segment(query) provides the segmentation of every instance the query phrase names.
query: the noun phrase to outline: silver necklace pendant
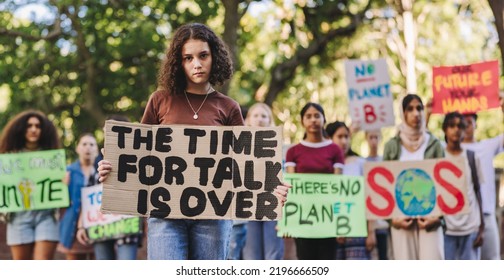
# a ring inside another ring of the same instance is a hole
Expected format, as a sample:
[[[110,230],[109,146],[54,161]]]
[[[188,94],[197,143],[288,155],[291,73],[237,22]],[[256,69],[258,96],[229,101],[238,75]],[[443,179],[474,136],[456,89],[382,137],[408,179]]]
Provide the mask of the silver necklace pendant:
[[[184,90],[184,94],[188,103],[188,104],[190,108],[193,112],[194,113],[193,118],[194,120],[198,120],[198,112],[200,111],[208,97],[209,94],[212,88],[211,86],[210,86],[205,95],[205,97],[197,110],[194,110],[191,103],[188,98],[186,90]]]

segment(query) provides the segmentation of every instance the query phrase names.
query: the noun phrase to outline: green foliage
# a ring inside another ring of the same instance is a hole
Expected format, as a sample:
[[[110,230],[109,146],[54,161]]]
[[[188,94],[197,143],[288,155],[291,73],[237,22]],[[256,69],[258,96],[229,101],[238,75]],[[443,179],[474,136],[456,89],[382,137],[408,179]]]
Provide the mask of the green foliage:
[[[13,3],[8,3],[8,9],[0,12],[0,26],[5,26],[7,31],[18,35],[0,35],[0,73],[2,80],[0,94],[9,99],[7,104],[0,113],[0,128],[16,113],[31,108],[40,110],[49,115],[61,132],[64,146],[71,152],[79,134],[86,132],[95,132],[100,142],[103,137],[101,130],[105,116],[113,114],[121,114],[127,116],[133,121],[140,120],[149,95],[156,89],[156,78],[160,60],[163,56],[172,30],[184,23],[192,21],[206,22],[207,18],[216,14],[218,6],[205,1],[194,2],[186,1],[57,1],[57,7],[43,1],[39,2],[50,8],[53,20],[48,23],[15,18],[13,14],[18,7]],[[54,40],[44,40],[40,38],[55,30],[57,23],[54,19],[61,19],[62,32]]]

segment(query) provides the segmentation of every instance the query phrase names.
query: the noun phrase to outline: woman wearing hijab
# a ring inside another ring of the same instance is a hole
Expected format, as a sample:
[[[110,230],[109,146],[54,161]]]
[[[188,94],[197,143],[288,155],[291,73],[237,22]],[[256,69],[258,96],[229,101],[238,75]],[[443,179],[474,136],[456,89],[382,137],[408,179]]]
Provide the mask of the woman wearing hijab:
[[[399,126],[399,130],[398,134],[387,142],[385,146],[383,160],[410,161],[420,161],[426,159],[444,158],[444,151],[439,140],[426,130],[424,106],[419,96],[414,94],[409,94],[402,100],[401,115],[402,122]],[[424,217],[420,218],[392,218],[391,236],[393,251],[394,259],[444,259],[444,249],[442,223],[442,217]]]

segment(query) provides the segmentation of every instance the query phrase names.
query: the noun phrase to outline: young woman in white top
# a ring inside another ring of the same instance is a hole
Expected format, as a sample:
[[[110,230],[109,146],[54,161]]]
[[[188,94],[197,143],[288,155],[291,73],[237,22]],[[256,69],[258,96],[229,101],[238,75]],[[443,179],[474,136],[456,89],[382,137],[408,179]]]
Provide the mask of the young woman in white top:
[[[358,176],[363,176],[365,159],[361,157],[351,149],[351,136],[350,129],[342,122],[337,121],[326,126],[326,131],[335,144],[336,144],[343,150],[345,158],[345,164],[343,168],[343,175]],[[367,260],[371,259],[371,252],[376,244],[376,240],[374,230],[374,221],[368,221],[368,237],[358,237],[338,238],[336,248],[336,258],[340,260]]]

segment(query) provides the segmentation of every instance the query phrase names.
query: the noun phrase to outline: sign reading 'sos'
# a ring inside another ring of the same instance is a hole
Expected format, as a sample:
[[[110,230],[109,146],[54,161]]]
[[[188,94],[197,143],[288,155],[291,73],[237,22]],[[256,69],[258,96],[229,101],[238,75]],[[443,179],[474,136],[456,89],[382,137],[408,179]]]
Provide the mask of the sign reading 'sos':
[[[364,170],[366,189],[366,215],[368,219],[388,219],[398,217],[436,216],[468,213],[467,187],[464,172],[464,162],[453,162],[443,159],[434,160],[414,161],[402,162],[394,161],[366,163]]]

